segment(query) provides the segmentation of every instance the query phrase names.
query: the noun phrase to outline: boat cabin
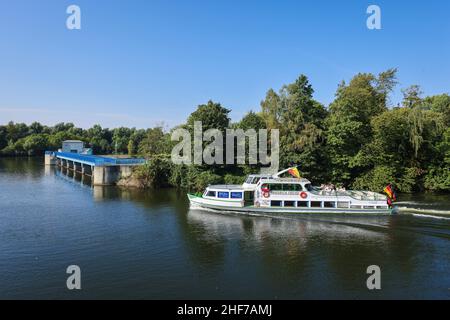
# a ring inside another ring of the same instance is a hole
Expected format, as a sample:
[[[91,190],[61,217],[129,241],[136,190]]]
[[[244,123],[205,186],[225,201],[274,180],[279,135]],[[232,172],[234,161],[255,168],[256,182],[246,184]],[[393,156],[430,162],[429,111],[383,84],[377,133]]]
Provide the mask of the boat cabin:
[[[269,179],[273,177],[271,175],[257,174],[251,174],[253,175],[249,175],[242,186],[245,189],[251,190],[255,190],[256,187],[261,179]]]

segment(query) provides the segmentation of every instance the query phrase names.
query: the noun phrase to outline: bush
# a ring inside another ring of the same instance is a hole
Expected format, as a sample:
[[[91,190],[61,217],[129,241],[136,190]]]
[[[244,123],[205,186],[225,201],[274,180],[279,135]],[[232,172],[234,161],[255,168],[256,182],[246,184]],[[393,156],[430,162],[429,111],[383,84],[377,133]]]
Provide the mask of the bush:
[[[224,183],[227,184],[238,184],[238,185],[243,183],[244,182],[246,177],[244,176],[238,176],[230,174],[226,174],[224,177]]]
[[[139,180],[142,187],[146,188],[165,187],[169,186],[169,180],[171,169],[171,162],[163,158],[155,157],[148,160],[146,164],[141,166],[136,167],[133,173],[133,177]]]
[[[432,191],[450,191],[450,169],[446,168],[434,168],[434,167],[430,169],[425,177],[424,184],[425,188]]]
[[[383,191],[384,187],[390,183],[396,184],[397,179],[395,177],[395,169],[391,167],[385,166],[378,166],[370,171],[356,178],[352,186],[354,189],[358,189],[375,191],[379,191],[379,192]]]

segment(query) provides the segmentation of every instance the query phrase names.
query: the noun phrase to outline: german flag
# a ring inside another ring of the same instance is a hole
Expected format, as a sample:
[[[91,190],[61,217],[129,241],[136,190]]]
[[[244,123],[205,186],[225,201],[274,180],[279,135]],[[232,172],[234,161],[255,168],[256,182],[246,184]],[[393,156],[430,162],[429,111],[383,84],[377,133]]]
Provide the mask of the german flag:
[[[391,184],[390,184],[384,188],[384,192],[388,195],[389,199],[395,200],[396,198],[395,193],[392,188]]]
[[[293,177],[300,178],[300,174],[299,170],[295,167],[294,168],[290,168],[288,171],[288,173],[292,175]]]

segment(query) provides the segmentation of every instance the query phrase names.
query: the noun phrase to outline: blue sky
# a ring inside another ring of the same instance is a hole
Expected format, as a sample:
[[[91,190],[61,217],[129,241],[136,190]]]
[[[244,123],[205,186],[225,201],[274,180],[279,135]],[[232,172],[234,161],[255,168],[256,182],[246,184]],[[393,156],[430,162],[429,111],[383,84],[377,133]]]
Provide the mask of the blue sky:
[[[412,1],[356,1],[262,1],[232,0],[188,1],[40,0],[0,0],[0,124],[10,120],[29,123],[35,120],[51,125],[58,122],[73,122],[80,127],[88,127],[96,123],[106,127],[129,126],[144,128],[163,123],[169,127],[179,124],[199,105],[211,99],[233,110],[230,117],[236,121],[250,110],[259,110],[260,102],[269,88],[279,89],[282,85],[293,81],[302,73],[308,76],[315,90],[315,98],[326,105],[332,101],[338,84],[341,80],[348,80],[358,72],[378,72],[397,66],[400,83],[392,97],[393,104],[401,99],[400,89],[413,84],[420,84],[427,95],[450,92],[450,2],[446,0]],[[71,4],[79,5],[82,13],[82,30],[66,29],[66,7]],[[366,9],[371,4],[379,5],[382,13],[382,30],[369,30],[366,26]]]

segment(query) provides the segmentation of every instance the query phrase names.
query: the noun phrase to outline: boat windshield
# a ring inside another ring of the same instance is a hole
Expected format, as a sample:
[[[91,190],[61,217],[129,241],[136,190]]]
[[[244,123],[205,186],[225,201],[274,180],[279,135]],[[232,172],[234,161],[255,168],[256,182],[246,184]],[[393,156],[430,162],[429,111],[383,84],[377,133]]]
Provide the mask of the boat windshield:
[[[315,187],[310,184],[312,183],[308,183],[304,185],[305,189],[310,192],[319,192],[320,190],[320,188],[319,187]]]
[[[261,178],[259,177],[249,176],[245,182],[245,183],[250,184],[257,184]]]

